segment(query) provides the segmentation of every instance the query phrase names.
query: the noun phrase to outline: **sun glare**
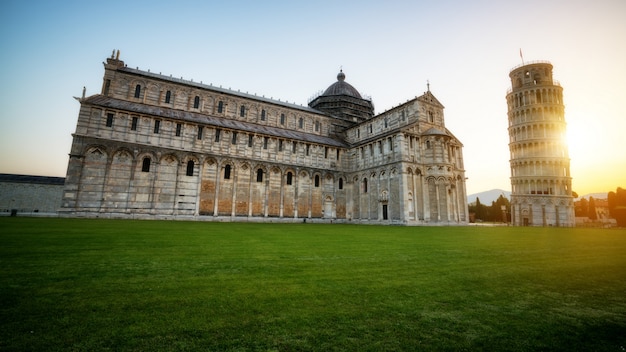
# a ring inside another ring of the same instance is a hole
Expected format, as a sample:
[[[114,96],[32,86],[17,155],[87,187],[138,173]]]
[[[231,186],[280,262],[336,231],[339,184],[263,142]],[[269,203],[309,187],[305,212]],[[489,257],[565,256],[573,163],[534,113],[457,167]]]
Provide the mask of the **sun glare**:
[[[568,123],[565,138],[565,142],[568,148],[569,155],[571,159],[578,158],[585,158],[585,153],[589,151],[589,144],[582,142],[586,140],[584,126],[579,125],[575,123]]]

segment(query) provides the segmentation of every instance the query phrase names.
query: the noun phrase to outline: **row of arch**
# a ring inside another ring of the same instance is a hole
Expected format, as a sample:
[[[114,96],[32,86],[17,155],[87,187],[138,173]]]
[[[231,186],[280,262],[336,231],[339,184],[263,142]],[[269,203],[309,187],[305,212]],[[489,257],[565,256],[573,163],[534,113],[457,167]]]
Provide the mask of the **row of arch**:
[[[516,127],[509,128],[510,141],[514,142],[519,140],[536,139],[557,139],[564,140],[566,137],[566,128],[565,123],[534,123]]]
[[[218,162],[218,158],[212,157],[200,157],[193,154],[168,153],[162,154],[151,151],[133,152],[126,148],[120,148],[116,149],[109,154],[106,147],[101,145],[91,145],[86,148],[84,155],[92,159],[99,159],[110,164],[130,162],[136,165],[136,171],[138,172],[158,174],[158,170],[154,167],[164,161],[173,162],[181,165],[181,175],[193,177],[198,177],[200,172],[199,167],[201,163],[218,164],[221,170],[221,177],[225,180],[231,180],[233,175],[238,168],[246,170],[254,170],[254,174],[256,178],[257,182],[263,182],[266,176],[270,172],[279,173],[284,176],[286,185],[291,185],[293,180],[299,172],[302,177],[309,175],[317,188],[321,182],[321,178],[331,179],[335,178],[334,174],[330,172],[313,171],[314,169],[299,168],[280,166],[275,165],[270,167],[264,163],[251,163],[247,161],[235,161],[234,159],[226,158]],[[343,185],[345,176],[338,176],[338,189],[343,189]]]
[[[162,153],[154,150],[133,151],[127,148],[109,147],[102,145],[89,145],[84,151],[82,158],[70,158],[70,166],[79,168],[80,181],[76,183],[77,196],[66,206],[84,211],[153,213],[158,214],[305,217],[357,218],[374,220],[387,219],[387,203],[394,219],[402,219],[402,203],[406,201],[400,193],[398,168],[386,168],[373,170],[350,176],[352,182],[344,175],[327,171],[261,163],[251,163],[245,160],[198,155],[191,153],[167,152]],[[413,196],[420,190],[411,189],[408,206],[410,210],[420,207],[423,220],[424,208],[437,222],[444,213],[446,220],[458,211],[450,192],[462,179],[456,175],[423,177],[420,168],[407,168],[406,173],[419,178],[425,182],[424,189],[433,188],[432,193],[425,198]],[[349,194],[353,194],[353,201],[357,204],[354,209],[347,207]],[[344,186],[353,184],[349,190]],[[418,198],[422,205],[417,206]]]
[[[509,109],[508,116],[509,126],[513,126],[530,122],[545,121],[564,121],[564,106],[551,106],[549,107],[538,107],[521,109],[517,110]]]
[[[544,179],[546,178],[530,179],[526,178],[524,179],[514,179],[511,181],[512,189],[512,193],[516,195],[533,195],[566,196],[571,196],[571,179]]]
[[[539,161],[527,160],[511,160],[511,169],[512,177],[531,176],[539,175],[561,177],[569,177],[569,160],[558,159],[556,160],[543,160]]]
[[[321,170],[284,167],[225,158],[208,157],[182,153],[161,153],[149,150],[133,152],[126,148],[114,148],[109,151],[104,145],[92,145],[86,148],[83,158],[70,158],[70,165],[79,169],[79,180],[75,186],[77,193],[66,206],[84,211],[146,213],[184,215],[268,216],[323,217],[322,201],[331,202],[326,216],[330,217],[345,214],[345,204],[341,206],[342,213],[337,214],[336,198],[343,192],[345,177]]]
[[[534,142],[511,142],[510,147],[511,159],[525,158],[529,157],[532,158],[536,157],[551,158],[568,158],[568,146],[561,140],[556,140],[542,141],[541,140]]]
[[[553,88],[531,89],[509,94],[507,98],[509,106],[515,108],[521,107],[534,104],[551,104],[562,105],[562,88],[559,86],[553,86]]]

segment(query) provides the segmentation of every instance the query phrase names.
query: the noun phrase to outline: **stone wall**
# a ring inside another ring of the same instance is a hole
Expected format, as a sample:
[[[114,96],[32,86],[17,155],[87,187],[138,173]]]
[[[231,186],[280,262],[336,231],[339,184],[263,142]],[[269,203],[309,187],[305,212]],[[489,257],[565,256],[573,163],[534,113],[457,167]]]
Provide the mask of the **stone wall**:
[[[0,214],[10,214],[11,210],[16,209],[18,214],[23,213],[56,213],[60,206],[63,192],[63,178],[19,175],[0,174]]]
[[[461,143],[445,128],[442,106],[430,91],[389,111],[361,122],[348,122],[311,108],[128,68],[121,61],[110,59],[106,63],[102,94],[81,99],[81,106],[69,161],[66,186],[63,194],[62,214],[70,216],[127,217],[184,217],[222,219],[233,221],[285,221],[301,219],[351,221],[367,223],[418,224],[427,223],[466,223],[468,219]]]

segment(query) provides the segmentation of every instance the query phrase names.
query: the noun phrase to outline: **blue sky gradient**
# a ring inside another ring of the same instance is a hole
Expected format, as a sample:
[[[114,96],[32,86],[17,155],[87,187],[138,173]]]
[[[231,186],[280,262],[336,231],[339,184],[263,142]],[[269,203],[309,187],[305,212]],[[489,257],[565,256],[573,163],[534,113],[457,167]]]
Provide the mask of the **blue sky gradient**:
[[[626,84],[626,0],[579,1],[417,1],[183,1],[8,1],[0,14],[0,74],[3,79],[0,97],[0,172],[64,176],[80,104],[71,97],[80,96],[85,85],[88,95],[100,93],[104,61],[115,48],[128,66],[248,92],[306,105],[311,96],[333,83],[341,66],[348,82],[364,94],[372,97],[378,114],[423,93],[429,80],[432,93],[445,105],[446,126],[463,142],[469,194],[493,188],[510,189],[506,94],[510,69],[521,63],[520,47],[526,61],[549,60],[554,64],[554,75],[564,88],[574,191],[581,194],[614,190],[617,186],[626,187],[626,160],[623,135],[626,130]]]

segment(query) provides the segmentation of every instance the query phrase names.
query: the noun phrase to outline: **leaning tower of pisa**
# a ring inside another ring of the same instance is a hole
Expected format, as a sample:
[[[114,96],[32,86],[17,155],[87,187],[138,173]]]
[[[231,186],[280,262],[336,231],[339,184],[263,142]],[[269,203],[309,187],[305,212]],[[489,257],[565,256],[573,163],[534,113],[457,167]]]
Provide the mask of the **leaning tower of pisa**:
[[[511,193],[511,222],[517,226],[549,226],[570,227],[575,225],[574,209],[571,185],[570,162],[566,138],[566,126],[562,93],[563,89],[552,77],[553,64],[543,61],[523,64],[512,69],[509,74],[512,85],[506,97],[508,106],[508,123],[512,195]]]

